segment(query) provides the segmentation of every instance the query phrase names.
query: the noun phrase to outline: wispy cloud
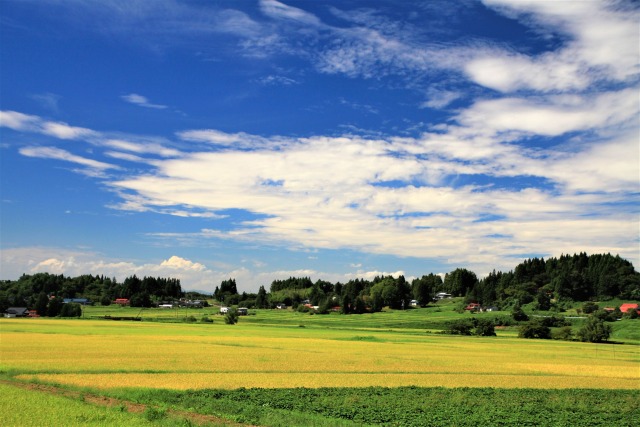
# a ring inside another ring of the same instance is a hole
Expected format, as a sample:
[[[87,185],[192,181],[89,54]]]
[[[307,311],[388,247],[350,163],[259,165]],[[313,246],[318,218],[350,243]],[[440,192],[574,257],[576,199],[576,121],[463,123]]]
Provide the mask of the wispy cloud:
[[[125,101],[142,107],[156,109],[164,109],[169,108],[165,105],[157,104],[152,103],[144,96],[134,93],[129,94],[120,97]]]
[[[65,161],[77,164],[94,170],[101,171],[108,169],[120,169],[117,165],[107,163],[79,156],[62,149],[54,147],[25,147],[18,150],[21,154],[28,157],[32,157],[48,159],[53,159]]]
[[[36,94],[31,95],[30,97],[47,110],[53,113],[59,113],[59,101],[62,97],[53,93],[47,92],[46,93]]]

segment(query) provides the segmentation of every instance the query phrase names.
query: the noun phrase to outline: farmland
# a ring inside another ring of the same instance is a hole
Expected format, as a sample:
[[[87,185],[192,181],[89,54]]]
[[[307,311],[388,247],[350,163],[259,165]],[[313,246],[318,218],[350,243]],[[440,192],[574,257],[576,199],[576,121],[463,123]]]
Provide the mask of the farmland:
[[[213,308],[187,312],[198,320],[207,315],[214,323],[184,323],[185,311],[155,309],[144,312],[142,322],[109,321],[90,318],[104,314],[105,307],[88,308],[83,319],[1,319],[2,376],[10,383],[54,384],[59,387],[132,400],[160,407],[189,408],[211,415],[261,425],[280,425],[274,419],[297,417],[296,425],[376,422],[368,412],[387,398],[404,404],[389,407],[379,423],[388,424],[398,409],[420,419],[421,407],[444,405],[439,411],[475,411],[459,402],[472,398],[484,404],[486,414],[514,412],[495,401],[527,401],[547,411],[556,424],[570,411],[582,409],[590,420],[614,422],[640,415],[636,395],[640,385],[639,375],[640,347],[634,339],[639,323],[626,319],[615,326],[626,345],[598,344],[563,341],[518,339],[513,329],[498,330],[498,337],[468,337],[440,335],[429,328],[460,314],[447,310],[437,311],[424,309],[357,316],[313,315],[276,310],[260,310],[242,318],[236,326],[225,325]],[[602,404],[578,404],[597,400],[596,396],[608,396]],[[303,402],[315,402],[307,415]],[[613,415],[614,408],[625,408],[622,414]],[[113,308],[127,314],[134,309]],[[431,417],[429,424],[438,425]]]

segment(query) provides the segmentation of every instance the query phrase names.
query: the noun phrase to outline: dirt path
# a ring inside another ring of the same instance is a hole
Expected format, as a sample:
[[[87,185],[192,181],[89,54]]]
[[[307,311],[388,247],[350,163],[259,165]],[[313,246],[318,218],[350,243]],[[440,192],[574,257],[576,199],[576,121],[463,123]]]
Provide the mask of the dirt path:
[[[0,380],[0,383],[11,386],[27,390],[36,391],[53,394],[76,400],[80,400],[90,405],[109,407],[123,407],[127,412],[134,413],[143,413],[149,408],[155,408],[151,405],[147,405],[110,397],[66,389],[50,385],[20,382],[16,381]],[[223,418],[191,412],[168,409],[165,414],[169,417],[179,419],[186,419],[195,424],[203,426],[212,425],[221,425],[235,427],[258,427],[253,425],[239,423]]]

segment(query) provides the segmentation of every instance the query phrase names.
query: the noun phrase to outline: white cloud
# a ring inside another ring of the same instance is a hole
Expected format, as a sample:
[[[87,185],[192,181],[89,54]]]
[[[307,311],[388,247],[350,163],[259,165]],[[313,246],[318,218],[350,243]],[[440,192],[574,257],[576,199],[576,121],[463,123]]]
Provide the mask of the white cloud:
[[[4,110],[6,111],[0,111],[0,126],[9,128],[15,130],[23,131],[28,130],[32,130],[38,127],[41,119],[37,116],[29,115],[18,112]]]
[[[516,18],[525,16],[543,30],[552,29],[563,33],[566,40],[561,48],[535,56],[527,56],[504,51],[483,52],[465,65],[464,69],[471,79],[480,84],[504,92],[522,89],[532,89],[545,92],[549,91],[582,90],[599,81],[627,81],[640,73],[638,53],[638,40],[640,36],[640,29],[637,24],[639,15],[638,10],[616,10],[614,3],[600,1],[578,2],[556,2],[505,0],[486,0],[485,4]]]
[[[129,94],[120,97],[125,101],[142,107],[156,109],[164,109],[169,108],[165,105],[157,104],[152,103],[144,96],[134,93]]]
[[[141,142],[133,142],[120,139],[108,139],[101,142],[101,145],[124,151],[128,151],[140,154],[152,154],[164,157],[177,157],[183,154],[178,150],[169,148],[157,143],[149,142],[139,143]]]
[[[156,263],[150,262],[142,264],[106,258],[101,254],[84,250],[73,250],[49,247],[26,247],[22,248],[0,249],[0,269],[3,280],[16,280],[23,274],[34,274],[40,272],[47,272],[53,274],[62,274],[73,277],[85,274],[104,275],[120,281],[135,274],[139,277],[149,276],[158,277],[168,277],[180,279],[183,290],[198,290],[211,293],[224,279],[235,278],[240,292],[257,292],[260,285],[268,290],[272,281],[278,279],[286,279],[290,277],[310,277],[313,282],[320,279],[336,282],[345,282],[352,279],[361,278],[371,279],[377,276],[390,274],[396,276],[405,272],[357,271],[346,273],[325,272],[309,269],[275,270],[267,270],[264,264],[258,263],[257,269],[229,266],[225,269],[213,269],[204,264],[175,255]]]
[[[42,133],[62,139],[79,139],[91,137],[97,135],[96,132],[86,128],[70,126],[68,124],[59,122],[44,122],[42,125]]]
[[[98,161],[75,155],[65,150],[54,147],[25,147],[18,150],[21,154],[28,157],[32,157],[52,159],[61,160],[78,164],[94,169],[100,170],[111,169],[118,169],[118,166]]]
[[[286,5],[276,0],[260,0],[260,7],[263,13],[275,19],[285,19],[299,24],[317,27],[322,25],[321,24],[320,20],[315,16],[301,9]]]

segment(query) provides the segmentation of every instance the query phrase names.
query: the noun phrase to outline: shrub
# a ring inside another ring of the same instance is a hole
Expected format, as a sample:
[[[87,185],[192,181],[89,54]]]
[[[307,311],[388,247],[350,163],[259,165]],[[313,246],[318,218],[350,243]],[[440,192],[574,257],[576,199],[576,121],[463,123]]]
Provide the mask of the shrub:
[[[166,411],[167,410],[157,409],[152,407],[148,407],[145,411],[144,413],[145,417],[148,421],[158,421],[166,417],[167,416]]]
[[[236,311],[237,310],[231,309],[226,312],[224,319],[225,319],[225,324],[229,325],[233,325],[237,323],[238,321],[238,315]]]
[[[59,317],[80,317],[82,314],[82,308],[80,304],[74,303],[65,303],[67,304],[63,304],[60,313]]]
[[[588,314],[590,314],[598,310],[599,310],[599,305],[593,302],[585,302],[582,307],[582,309],[583,313]]]
[[[513,309],[511,314],[513,319],[516,321],[525,321],[529,320],[529,318],[525,312],[522,309],[520,305],[516,305]]]
[[[493,321],[489,319],[478,319],[476,323],[475,335],[484,336],[496,336],[495,330],[495,326]]]
[[[470,319],[460,319],[451,322],[447,324],[447,328],[444,333],[455,335],[471,335],[471,332],[474,327],[474,322]]]
[[[494,320],[494,325],[497,326],[510,326],[514,324],[514,320],[510,317],[506,316],[502,315],[504,316],[497,316]]]
[[[521,338],[527,338],[531,339],[535,338],[544,339],[551,339],[551,331],[549,327],[544,325],[544,323],[538,318],[531,320],[525,324],[521,325],[520,327],[518,336]]]
[[[592,314],[587,320],[581,329],[578,331],[577,336],[580,341],[587,342],[592,342],[596,343],[606,341],[609,339],[611,332],[611,327],[605,323],[603,319],[599,318]]]
[[[560,328],[552,331],[551,335],[553,340],[562,340],[569,341],[573,339],[573,332],[571,326],[564,326]]]
[[[203,323],[213,323],[213,320],[211,319],[207,316],[203,316],[200,321]]]

